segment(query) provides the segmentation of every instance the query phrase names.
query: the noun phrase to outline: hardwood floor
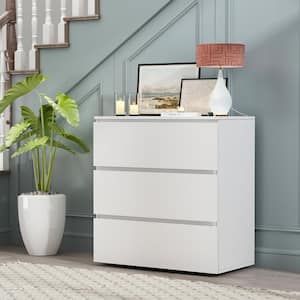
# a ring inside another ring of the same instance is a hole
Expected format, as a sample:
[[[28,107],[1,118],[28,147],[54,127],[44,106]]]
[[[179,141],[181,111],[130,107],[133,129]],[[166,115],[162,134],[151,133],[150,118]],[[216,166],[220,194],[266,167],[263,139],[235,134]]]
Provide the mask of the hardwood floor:
[[[300,292],[300,274],[269,270],[253,267],[240,270],[217,276],[207,276],[196,274],[183,273],[149,270],[106,265],[95,265],[90,254],[82,253],[62,253],[57,256],[47,257],[32,257],[28,256],[23,248],[9,247],[0,247],[0,264],[15,261],[55,265],[60,265],[77,268],[81,267],[94,269],[94,268],[111,271],[130,273],[141,273],[150,275],[154,275],[171,278],[184,279],[195,281],[204,281],[219,284],[225,284],[246,287],[250,287],[268,289],[273,289],[289,291],[296,291]]]

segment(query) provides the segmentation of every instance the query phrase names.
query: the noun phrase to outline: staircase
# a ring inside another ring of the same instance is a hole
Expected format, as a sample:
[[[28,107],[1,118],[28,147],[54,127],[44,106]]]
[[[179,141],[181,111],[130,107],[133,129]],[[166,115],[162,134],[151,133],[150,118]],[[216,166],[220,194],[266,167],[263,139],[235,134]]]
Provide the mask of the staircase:
[[[0,17],[0,101],[11,84],[13,75],[28,75],[41,72],[40,52],[41,49],[49,49],[66,48],[70,47],[70,36],[69,23],[75,21],[88,21],[100,19],[100,0],[6,0],[5,11]],[[10,127],[12,117],[9,109],[0,116],[0,145],[3,144],[3,139]],[[0,154],[0,172],[8,170],[9,166],[8,152]],[[30,46],[26,49],[27,39],[30,39]],[[29,9],[31,15],[28,16]]]

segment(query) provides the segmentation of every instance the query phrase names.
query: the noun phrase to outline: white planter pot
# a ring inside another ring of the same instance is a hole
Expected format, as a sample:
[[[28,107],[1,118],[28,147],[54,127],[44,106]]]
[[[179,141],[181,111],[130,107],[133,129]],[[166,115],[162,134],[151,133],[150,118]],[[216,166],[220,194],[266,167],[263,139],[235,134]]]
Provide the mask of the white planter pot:
[[[61,194],[53,195],[27,195],[25,194],[18,197],[18,207],[19,221],[21,233],[25,246],[29,254],[37,256],[55,255],[59,248],[64,233],[66,209],[66,196]]]

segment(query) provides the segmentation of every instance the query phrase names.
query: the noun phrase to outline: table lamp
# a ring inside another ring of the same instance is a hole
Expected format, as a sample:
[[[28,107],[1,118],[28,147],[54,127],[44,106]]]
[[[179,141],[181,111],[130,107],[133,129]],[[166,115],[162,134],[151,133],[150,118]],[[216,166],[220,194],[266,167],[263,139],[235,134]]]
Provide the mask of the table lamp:
[[[201,44],[197,45],[196,54],[196,61],[198,67],[207,68],[219,68],[218,79],[216,85],[210,96],[210,101],[209,103],[211,111],[216,115],[228,115],[229,112],[232,106],[232,99],[229,91],[226,86],[225,81],[223,77],[223,69],[228,68],[240,68],[244,66],[245,45],[241,44],[216,43],[212,44]]]

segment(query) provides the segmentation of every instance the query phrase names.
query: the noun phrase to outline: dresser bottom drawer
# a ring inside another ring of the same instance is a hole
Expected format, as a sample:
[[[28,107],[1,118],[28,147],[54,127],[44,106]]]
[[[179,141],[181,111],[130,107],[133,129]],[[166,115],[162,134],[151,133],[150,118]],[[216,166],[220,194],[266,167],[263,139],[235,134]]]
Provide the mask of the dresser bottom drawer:
[[[211,226],[190,225],[166,223],[159,223],[139,221],[108,219],[94,219],[94,261],[101,263],[118,264],[123,265],[166,269],[215,274],[218,273],[218,256],[217,227]]]

